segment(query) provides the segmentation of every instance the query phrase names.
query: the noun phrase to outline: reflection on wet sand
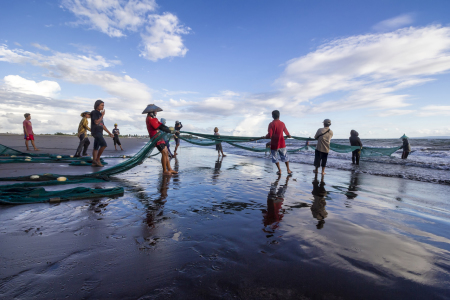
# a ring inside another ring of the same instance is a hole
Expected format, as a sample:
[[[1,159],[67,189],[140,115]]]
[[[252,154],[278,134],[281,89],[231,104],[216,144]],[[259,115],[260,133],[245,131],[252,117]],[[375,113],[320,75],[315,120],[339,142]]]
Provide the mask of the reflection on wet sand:
[[[315,218],[318,220],[318,224],[316,225],[317,229],[322,229],[325,223],[325,219],[328,214],[325,208],[326,204],[325,198],[327,194],[327,192],[324,187],[325,185],[323,174],[320,182],[319,182],[317,173],[312,183],[313,187],[312,193],[314,197],[314,199],[310,208],[313,216]]]
[[[222,166],[223,156],[219,159],[219,157],[215,163],[215,165],[214,170],[212,178],[213,180],[213,184],[214,184],[216,180],[217,180],[219,176],[221,171],[220,171]]]
[[[168,194],[167,192],[169,188],[170,181],[173,176],[161,176],[158,188],[159,194],[158,196],[151,205],[150,203],[147,209],[146,222],[149,227],[154,228],[158,217],[162,217],[163,213],[164,204],[166,203],[165,199],[167,198]]]
[[[263,232],[273,233],[278,227],[280,222],[283,217],[284,213],[284,209],[282,209],[282,205],[284,200],[284,196],[287,190],[288,183],[291,176],[287,176],[286,179],[285,184],[278,187],[279,182],[281,178],[281,174],[275,182],[271,184],[270,190],[267,197],[267,210],[263,210],[264,219],[263,220],[264,227]]]
[[[353,170],[351,173],[351,175],[348,190],[345,194],[350,201],[358,196],[355,192],[358,191],[359,179],[359,173],[358,173]]]

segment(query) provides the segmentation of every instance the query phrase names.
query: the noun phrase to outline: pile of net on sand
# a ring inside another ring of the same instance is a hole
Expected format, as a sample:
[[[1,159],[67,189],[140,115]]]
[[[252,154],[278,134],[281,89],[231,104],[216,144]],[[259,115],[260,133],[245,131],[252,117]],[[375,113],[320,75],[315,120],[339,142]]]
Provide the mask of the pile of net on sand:
[[[0,203],[7,204],[16,204],[46,202],[55,199],[65,200],[80,199],[99,197],[104,197],[114,195],[123,194],[123,188],[103,189],[99,189],[77,188],[58,191],[46,191],[39,186],[44,186],[68,184],[78,184],[108,181],[110,176],[125,172],[142,163],[152,152],[156,146],[156,143],[161,139],[163,139],[169,134],[163,133],[158,135],[147,143],[140,151],[130,158],[112,167],[103,169],[97,172],[79,175],[65,175],[45,173],[28,176],[6,177],[0,178],[0,181],[25,181],[27,182],[15,184],[0,185]],[[62,177],[64,180],[60,181]]]
[[[269,152],[270,148],[267,147],[263,148],[251,146],[246,146],[238,144],[239,143],[252,142],[266,139],[261,137],[241,137],[220,135],[220,136],[182,131],[180,132],[192,136],[199,137],[200,139],[181,137],[184,141],[201,146],[211,146],[223,142],[225,142],[235,147],[254,152]],[[401,148],[400,147],[382,148],[363,147],[338,144],[334,143],[330,143],[330,150],[340,153],[348,153],[360,149],[362,157],[381,156],[389,156]],[[296,149],[288,149],[289,154],[301,151],[315,150],[315,146],[306,145]],[[314,141],[316,139],[292,136],[293,139],[304,141]]]

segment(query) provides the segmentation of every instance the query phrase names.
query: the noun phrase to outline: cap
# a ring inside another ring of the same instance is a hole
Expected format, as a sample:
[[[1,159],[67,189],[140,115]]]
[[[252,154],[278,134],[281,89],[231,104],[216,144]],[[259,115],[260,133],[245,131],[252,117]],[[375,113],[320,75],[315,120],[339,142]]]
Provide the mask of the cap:
[[[146,108],[142,113],[142,114],[146,114],[151,112],[155,112],[164,111],[161,108],[153,104],[149,104]]]
[[[80,116],[83,117],[87,114],[91,114],[90,113],[89,111],[86,111],[82,112]]]
[[[322,122],[325,124],[331,124],[331,120],[330,119],[326,119]]]
[[[119,124],[115,123],[114,126],[117,126]]]

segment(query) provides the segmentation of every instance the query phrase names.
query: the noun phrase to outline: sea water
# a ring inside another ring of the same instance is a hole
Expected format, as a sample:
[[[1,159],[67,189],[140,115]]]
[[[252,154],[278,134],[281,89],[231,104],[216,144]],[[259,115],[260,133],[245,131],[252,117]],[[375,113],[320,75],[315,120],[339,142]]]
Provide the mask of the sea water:
[[[338,153],[331,150],[328,157],[327,167],[332,168],[353,171],[357,173],[363,173],[383,176],[403,178],[420,181],[444,184],[450,184],[450,139],[410,139],[412,151],[406,160],[401,159],[402,149],[389,156],[368,157],[361,158],[360,165],[356,166],[351,163],[351,153]],[[362,139],[363,146],[380,148],[398,147],[402,145],[402,140],[398,139]],[[222,143],[225,154],[230,153],[248,156],[259,157],[269,159],[268,153],[248,151],[234,147],[226,143]],[[313,164],[314,160],[314,150],[310,151],[301,151],[289,154],[290,161],[296,163]],[[299,148],[305,145],[305,141],[300,141],[289,139],[286,141],[287,149],[294,149]],[[242,143],[240,144],[249,147],[264,148],[267,141],[263,140],[256,142]],[[348,139],[332,139],[333,143],[345,145],[350,145]],[[311,141],[309,145],[314,145],[315,141]]]

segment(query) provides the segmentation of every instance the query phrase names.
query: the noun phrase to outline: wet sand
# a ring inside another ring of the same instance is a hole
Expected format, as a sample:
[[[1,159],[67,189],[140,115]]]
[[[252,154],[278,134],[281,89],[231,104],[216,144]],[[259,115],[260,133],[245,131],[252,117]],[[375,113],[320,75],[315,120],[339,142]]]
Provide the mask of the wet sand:
[[[292,164],[294,176],[278,178],[271,160],[231,155],[217,161],[217,151],[182,144],[179,157],[171,163],[181,173],[171,177],[163,177],[158,157],[147,159],[142,165],[116,177],[110,182],[85,186],[107,187],[120,186],[125,188],[124,197],[16,206],[0,206],[0,298],[41,299],[350,299],[448,299],[450,294],[450,221],[449,186],[329,169],[322,182],[320,175],[315,181],[310,165]],[[84,172],[91,167],[64,167],[57,164],[45,164],[40,167],[52,169],[53,173]],[[136,140],[135,147],[122,142],[126,151],[136,152],[145,140]],[[0,176],[12,176],[10,166],[0,165]],[[19,163],[13,167],[20,173],[27,171],[27,166]],[[61,141],[59,137],[47,142],[56,148]],[[73,186],[45,187],[56,190]]]

